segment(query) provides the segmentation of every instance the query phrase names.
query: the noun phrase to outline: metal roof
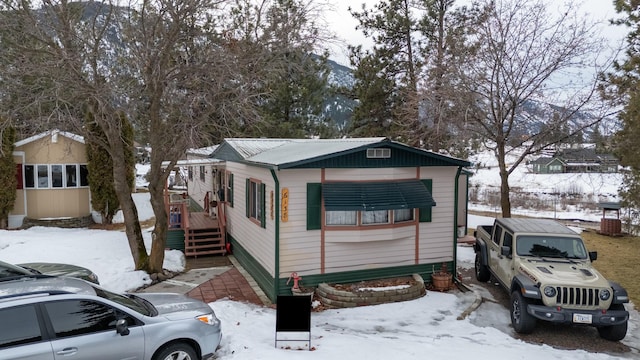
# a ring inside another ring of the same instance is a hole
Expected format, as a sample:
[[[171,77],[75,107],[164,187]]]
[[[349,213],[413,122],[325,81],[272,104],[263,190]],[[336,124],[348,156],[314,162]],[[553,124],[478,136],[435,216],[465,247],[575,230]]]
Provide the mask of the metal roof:
[[[336,167],[335,164],[319,163],[323,160],[340,158],[346,161],[352,165],[347,167],[367,167],[361,163],[357,163],[352,159],[346,159],[351,154],[364,150],[369,147],[392,147],[414,156],[412,165],[416,166],[418,159],[423,159],[423,163],[446,165],[465,166],[470,164],[466,161],[409,146],[404,144],[392,141],[384,137],[372,137],[368,138],[316,139],[272,139],[256,138],[250,139],[238,138],[226,139],[220,147],[213,153],[212,157],[230,161],[238,161],[261,166],[275,166],[281,168],[306,167]],[[387,159],[377,159],[375,167],[396,167]],[[403,158],[399,157],[394,161],[408,163]],[[426,163],[424,159],[429,159]]]
[[[187,154],[193,155],[204,156],[208,156],[212,154],[219,145],[213,145],[207,147],[197,148],[187,149]]]
[[[251,162],[275,165],[279,165],[333,154],[371,144],[378,143],[386,139],[383,137],[377,137],[375,138],[326,139],[226,139],[225,141],[246,160]]]

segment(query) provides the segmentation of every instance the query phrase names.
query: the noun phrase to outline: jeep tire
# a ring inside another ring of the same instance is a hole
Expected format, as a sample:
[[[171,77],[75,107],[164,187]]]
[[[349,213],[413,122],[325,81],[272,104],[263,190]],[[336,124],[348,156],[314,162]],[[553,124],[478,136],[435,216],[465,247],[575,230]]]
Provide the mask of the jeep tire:
[[[526,334],[532,333],[536,325],[536,318],[530,315],[527,311],[528,299],[522,295],[519,289],[517,289],[511,293],[511,305],[510,314],[512,326],[517,333]]]
[[[616,325],[602,327],[598,327],[598,332],[601,338],[611,341],[618,341],[622,340],[625,336],[627,331],[628,322],[626,320],[624,323]],[[625,310],[624,305],[622,304],[612,304],[608,310]]]
[[[475,253],[475,273],[476,279],[480,282],[485,282],[489,281],[490,277],[490,272],[488,267],[482,263],[482,259],[481,252],[479,251]]]

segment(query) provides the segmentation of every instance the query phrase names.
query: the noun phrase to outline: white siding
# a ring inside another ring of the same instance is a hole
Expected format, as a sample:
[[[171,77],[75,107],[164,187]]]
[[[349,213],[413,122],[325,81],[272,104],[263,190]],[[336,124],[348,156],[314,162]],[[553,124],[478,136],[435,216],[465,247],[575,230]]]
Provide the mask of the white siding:
[[[270,194],[274,189],[274,181],[269,169],[254,167],[249,167],[243,164],[226,162],[226,169],[232,173],[234,178],[233,189],[233,199],[234,207],[226,206],[227,232],[244,248],[272,275],[274,275],[275,267],[275,223],[270,214]],[[246,217],[246,178],[251,178],[259,180],[265,185],[265,208],[266,228],[263,228]]]
[[[325,269],[327,273],[404,265],[415,265],[415,240],[416,226],[411,226],[397,228],[359,231],[326,231],[326,258]]]
[[[321,230],[306,231],[307,217],[307,183],[321,183],[321,169],[280,170],[276,172],[281,193],[270,195],[275,189],[275,184],[269,169],[251,168],[241,164],[227,162],[227,170],[234,174],[234,208],[227,207],[228,231],[272,275],[274,271],[275,249],[275,196],[282,205],[282,189],[287,188],[289,192],[288,222],[280,222],[280,277],[288,277],[293,271],[302,276],[321,273]],[[325,231],[325,273],[408,265],[415,264],[416,230],[420,233],[419,252],[419,264],[453,260],[453,254],[455,181],[456,167],[426,167],[420,169],[421,179],[433,179],[433,196],[438,206],[432,208],[432,222],[409,226],[361,231]],[[325,175],[326,181],[366,181],[415,179],[418,174],[417,168],[381,168],[377,169],[327,169]],[[250,177],[261,180],[266,186],[266,230],[262,228],[245,217],[245,180]]]
[[[455,176],[457,171],[457,167],[430,167],[426,168],[421,168],[421,177],[424,179],[433,179],[433,184],[432,195],[436,204],[432,209],[432,222],[420,223],[420,246],[419,255],[420,263],[429,263],[453,260],[454,249],[453,248],[454,244],[453,240],[456,233],[454,226],[455,210]]]
[[[369,181],[392,180],[398,180],[415,179],[417,175],[417,170],[413,167],[409,167],[407,168],[383,168],[361,169],[327,169],[325,176],[327,181]]]
[[[321,230],[307,230],[307,183],[321,183],[321,169],[279,170],[278,175],[281,189],[288,188],[289,192],[289,213],[288,222],[280,222],[280,277],[288,277],[290,273],[296,272],[300,275],[320,273],[321,247]]]

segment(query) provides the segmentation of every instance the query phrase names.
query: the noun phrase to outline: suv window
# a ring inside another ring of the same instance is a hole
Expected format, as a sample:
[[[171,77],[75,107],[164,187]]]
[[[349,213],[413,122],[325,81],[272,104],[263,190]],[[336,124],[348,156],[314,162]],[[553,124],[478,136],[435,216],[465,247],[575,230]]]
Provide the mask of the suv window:
[[[492,239],[494,243],[499,245],[502,233],[502,227],[498,226],[495,226],[493,237],[493,239]]]
[[[4,348],[12,346],[28,344],[40,341],[42,337],[38,319],[36,313],[35,309],[32,305],[27,305],[0,310],[0,319],[2,319],[3,326],[0,326],[0,348]]]
[[[75,336],[111,330],[115,330],[116,319],[124,317],[122,313],[110,307],[98,302],[83,300],[66,300],[46,303],[44,304],[50,319],[57,338]],[[133,324],[135,320],[127,318],[128,324]]]

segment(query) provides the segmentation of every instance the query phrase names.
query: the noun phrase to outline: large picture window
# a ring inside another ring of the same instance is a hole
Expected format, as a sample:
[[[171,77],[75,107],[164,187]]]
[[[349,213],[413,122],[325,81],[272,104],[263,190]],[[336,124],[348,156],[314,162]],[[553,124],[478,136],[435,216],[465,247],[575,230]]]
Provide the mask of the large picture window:
[[[55,188],[59,189],[66,188],[76,188],[79,186],[85,187],[89,185],[88,180],[88,172],[87,165],[75,164],[55,164],[51,165],[41,164],[39,165],[24,165],[24,188],[31,189],[35,188],[42,189]]]
[[[383,226],[400,226],[431,221],[431,215],[432,209],[436,204],[431,195],[433,183],[431,179],[410,179],[406,180],[366,182],[341,182],[307,183],[307,230],[317,230],[325,226],[329,229],[341,229],[351,227],[355,229],[361,228]]]
[[[381,225],[388,224],[394,224],[414,221],[414,209],[401,209],[397,210],[386,210],[364,211],[325,211],[325,224],[330,227],[337,226]]]

